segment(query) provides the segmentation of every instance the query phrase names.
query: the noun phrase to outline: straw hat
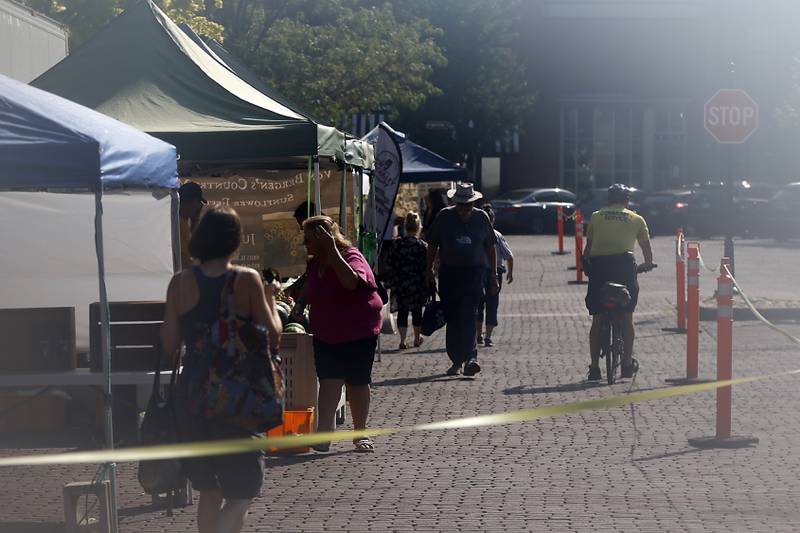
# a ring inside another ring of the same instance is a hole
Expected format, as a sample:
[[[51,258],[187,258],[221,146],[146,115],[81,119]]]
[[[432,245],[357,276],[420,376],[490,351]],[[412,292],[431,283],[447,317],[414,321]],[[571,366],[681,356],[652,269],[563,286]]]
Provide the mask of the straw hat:
[[[465,182],[458,182],[455,188],[447,191],[447,197],[458,204],[462,204],[471,203],[483,197],[482,193],[475,191],[473,183]]]

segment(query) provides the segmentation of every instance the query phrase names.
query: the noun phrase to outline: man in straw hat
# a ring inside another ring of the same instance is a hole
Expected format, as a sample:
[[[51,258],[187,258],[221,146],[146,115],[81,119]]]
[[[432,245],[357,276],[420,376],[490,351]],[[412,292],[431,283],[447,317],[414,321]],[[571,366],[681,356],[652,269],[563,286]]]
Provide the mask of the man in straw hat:
[[[476,322],[478,305],[484,295],[484,286],[488,287],[490,294],[496,294],[498,290],[498,280],[493,274],[486,284],[487,266],[496,264],[495,235],[488,216],[483,210],[474,208],[475,201],[482,198],[482,194],[474,190],[473,183],[458,182],[455,189],[448,191],[447,195],[454,205],[444,209],[439,213],[428,231],[426,238],[429,244],[427,256],[427,272],[430,283],[434,283],[433,265],[438,253],[440,261],[439,274],[439,291],[447,319],[446,334],[447,353],[453,364],[447,371],[447,375],[456,375],[463,369],[464,376],[473,376],[481,370],[477,361]]]

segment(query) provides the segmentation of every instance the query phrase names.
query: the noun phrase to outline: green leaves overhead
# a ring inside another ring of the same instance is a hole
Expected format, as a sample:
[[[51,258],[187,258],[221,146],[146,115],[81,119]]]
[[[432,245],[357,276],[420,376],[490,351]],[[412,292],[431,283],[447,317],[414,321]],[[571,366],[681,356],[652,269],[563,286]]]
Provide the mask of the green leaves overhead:
[[[452,136],[430,140],[432,147],[454,156],[474,150],[475,144],[491,142],[523,122],[534,101],[523,63],[516,49],[519,41],[516,29],[524,12],[525,0],[405,0],[388,3],[383,0],[156,0],[175,22],[187,22],[197,33],[220,41],[270,86],[316,118],[339,125],[352,113],[383,112],[408,132],[422,132],[427,119],[453,124]],[[22,0],[26,4],[69,26],[72,49],[84,42],[134,0]]]
[[[446,61],[434,39],[440,33],[426,20],[416,19],[401,23],[396,20],[391,7],[387,5],[381,7],[353,8],[341,6],[323,24],[311,24],[319,18],[314,13],[275,20],[265,32],[249,31],[227,37],[226,46],[238,55],[247,58],[250,66],[280,92],[300,103],[318,117],[337,124],[345,114],[373,110],[385,104],[416,109],[429,97],[440,92],[430,80],[435,67],[444,65]],[[256,29],[270,14],[265,12],[252,23]]]

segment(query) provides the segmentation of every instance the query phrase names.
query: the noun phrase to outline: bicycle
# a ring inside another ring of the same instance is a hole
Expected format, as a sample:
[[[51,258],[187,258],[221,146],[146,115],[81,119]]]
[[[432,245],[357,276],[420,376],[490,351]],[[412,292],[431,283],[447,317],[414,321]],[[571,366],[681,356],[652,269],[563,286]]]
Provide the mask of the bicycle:
[[[606,375],[608,384],[613,385],[616,379],[617,368],[621,367],[621,362],[624,351],[623,328],[622,319],[624,314],[621,310],[626,308],[630,302],[630,293],[625,285],[610,282],[606,282],[602,288],[603,311],[601,315],[602,326],[601,333],[602,343],[600,357],[606,359]],[[658,267],[655,263],[648,267],[643,264],[637,266],[637,273],[643,273]],[[631,362],[634,367],[634,373],[638,371],[638,362],[633,358]]]

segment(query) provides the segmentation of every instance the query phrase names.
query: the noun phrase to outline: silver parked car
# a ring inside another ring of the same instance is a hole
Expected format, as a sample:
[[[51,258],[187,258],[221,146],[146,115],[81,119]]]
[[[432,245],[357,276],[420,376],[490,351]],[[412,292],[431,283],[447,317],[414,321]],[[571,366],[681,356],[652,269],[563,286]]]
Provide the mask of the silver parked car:
[[[496,225],[499,230],[509,232],[514,231],[526,233],[540,234],[557,231],[557,207],[562,206],[565,216],[570,216],[574,212],[576,198],[574,194],[568,190],[557,188],[529,188],[512,190],[499,196],[491,201],[496,215]],[[565,227],[573,228],[571,221],[567,221]]]

